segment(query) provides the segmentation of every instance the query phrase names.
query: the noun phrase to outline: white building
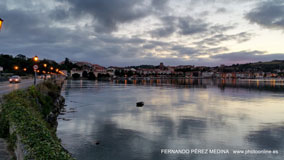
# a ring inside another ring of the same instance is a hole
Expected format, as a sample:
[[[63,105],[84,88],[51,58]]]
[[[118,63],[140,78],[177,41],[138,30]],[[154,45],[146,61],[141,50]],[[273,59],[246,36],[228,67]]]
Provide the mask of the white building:
[[[202,78],[212,78],[214,74],[213,72],[202,72]]]

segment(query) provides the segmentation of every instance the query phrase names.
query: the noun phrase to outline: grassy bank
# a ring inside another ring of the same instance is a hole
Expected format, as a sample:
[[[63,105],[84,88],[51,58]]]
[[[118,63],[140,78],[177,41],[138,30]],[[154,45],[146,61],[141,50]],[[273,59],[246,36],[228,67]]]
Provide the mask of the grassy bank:
[[[62,147],[55,133],[55,129],[46,121],[47,118],[52,112],[55,108],[54,102],[59,95],[60,91],[60,87],[53,83],[49,82],[45,82],[39,85],[30,87],[26,90],[15,91],[3,97],[2,111],[0,117],[0,136],[8,139],[12,149],[15,149],[15,142],[20,139],[20,141],[24,146],[25,150],[27,151],[27,155],[24,159],[45,159],[64,160],[68,160],[73,158]],[[14,133],[10,133],[12,128],[13,132]]]

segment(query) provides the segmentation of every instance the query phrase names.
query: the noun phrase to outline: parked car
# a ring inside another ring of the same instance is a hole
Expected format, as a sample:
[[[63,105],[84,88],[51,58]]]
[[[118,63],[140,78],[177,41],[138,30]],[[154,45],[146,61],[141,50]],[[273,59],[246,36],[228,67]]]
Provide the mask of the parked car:
[[[21,77],[17,75],[15,75],[11,77],[10,76],[9,81],[11,83],[20,83],[21,81]]]

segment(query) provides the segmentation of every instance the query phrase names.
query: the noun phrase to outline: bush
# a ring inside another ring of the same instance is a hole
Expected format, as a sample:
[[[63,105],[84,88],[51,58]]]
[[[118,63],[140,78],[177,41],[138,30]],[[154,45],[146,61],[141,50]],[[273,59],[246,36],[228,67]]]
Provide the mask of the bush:
[[[80,74],[76,73],[72,74],[72,76],[75,80],[76,79],[80,78]]]
[[[66,160],[73,159],[70,155],[61,145],[53,130],[49,129],[49,124],[43,119],[52,111],[53,107],[53,103],[52,98],[45,93],[55,92],[59,92],[58,87],[48,81],[36,87],[33,86],[24,91],[15,91],[3,97],[4,101],[2,107],[2,111],[0,119],[0,134],[4,137],[9,137],[10,142],[15,142],[13,134],[9,136],[9,126],[15,126],[15,133],[21,137],[21,141],[24,145],[28,152],[26,159],[47,159]]]

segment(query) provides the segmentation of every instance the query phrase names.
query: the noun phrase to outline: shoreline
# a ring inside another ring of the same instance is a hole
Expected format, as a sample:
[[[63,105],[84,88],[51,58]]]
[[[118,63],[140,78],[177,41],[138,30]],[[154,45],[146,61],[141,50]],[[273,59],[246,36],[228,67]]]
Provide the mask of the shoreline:
[[[64,106],[65,98],[60,94],[63,82],[65,81],[58,80],[46,81],[35,86],[30,87],[27,89],[14,91],[8,94],[3,96],[3,109],[0,117],[1,137],[8,139],[10,148],[14,153],[16,158],[21,160],[24,159],[64,159],[69,160],[73,159],[71,154],[62,146],[60,139],[56,136],[57,124],[57,118]]]

